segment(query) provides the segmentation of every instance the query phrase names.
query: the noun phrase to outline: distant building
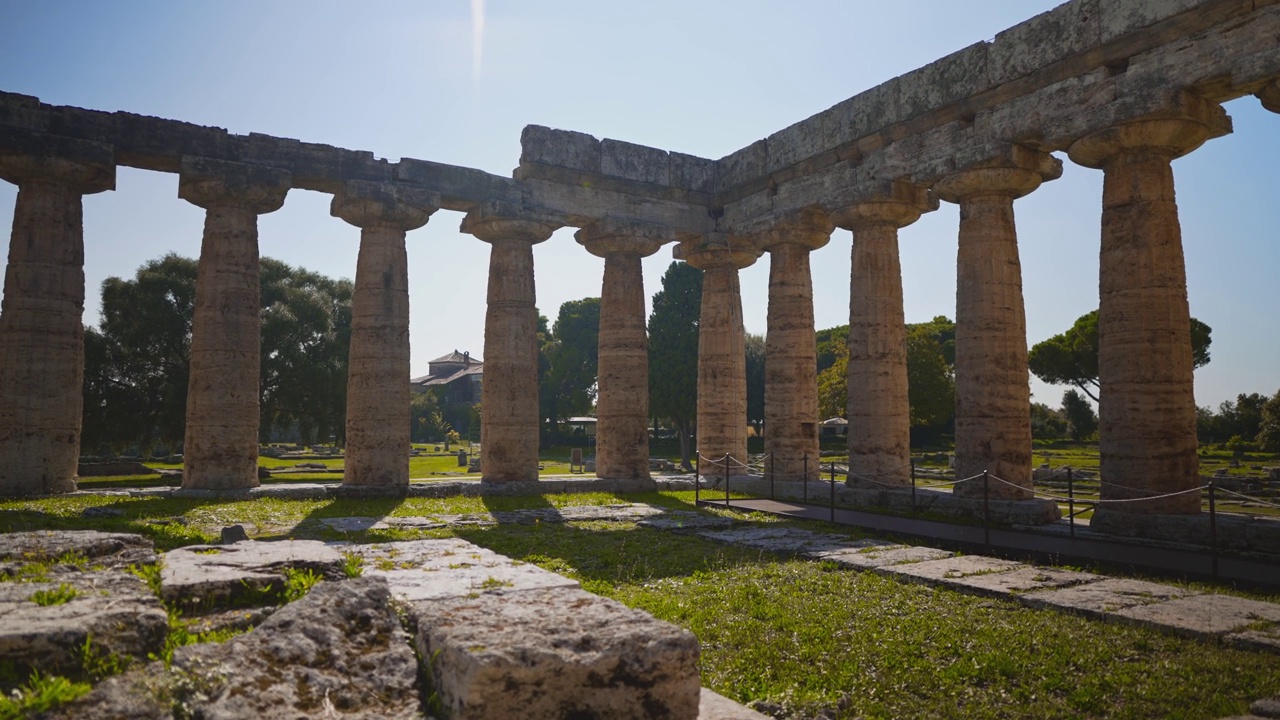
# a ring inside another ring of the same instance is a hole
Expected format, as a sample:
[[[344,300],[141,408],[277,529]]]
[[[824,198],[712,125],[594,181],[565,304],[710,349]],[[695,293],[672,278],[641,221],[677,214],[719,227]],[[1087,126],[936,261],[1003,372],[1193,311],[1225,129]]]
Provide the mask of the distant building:
[[[431,389],[435,390],[440,401],[446,405],[456,403],[475,403],[480,402],[483,370],[483,362],[470,356],[469,352],[460,353],[456,350],[449,354],[429,362],[427,375],[410,380],[411,391],[415,393],[424,393]]]

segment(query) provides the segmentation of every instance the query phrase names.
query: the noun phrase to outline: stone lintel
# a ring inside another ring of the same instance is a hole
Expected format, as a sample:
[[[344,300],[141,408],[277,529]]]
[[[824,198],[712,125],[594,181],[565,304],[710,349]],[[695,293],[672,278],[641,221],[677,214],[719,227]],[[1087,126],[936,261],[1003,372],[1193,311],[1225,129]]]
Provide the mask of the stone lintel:
[[[671,228],[650,224],[604,218],[582,228],[575,233],[575,240],[592,254],[602,258],[615,253],[635,254],[644,257],[654,254],[662,245],[678,241],[676,234]]]
[[[258,214],[270,213],[280,208],[291,185],[291,175],[286,171],[266,166],[189,156],[183,156],[179,180],[179,197],[205,209],[215,206],[233,206],[244,207]]]
[[[1150,98],[1156,102],[1149,103],[1144,100],[1141,105],[1155,105],[1156,109],[1097,129],[1075,140],[1068,149],[1069,159],[1078,164],[1093,168],[1102,168],[1107,159],[1124,150],[1140,149],[1166,153],[1173,159],[1189,153],[1210,139],[1229,134],[1232,129],[1231,119],[1219,104],[1188,92],[1175,90],[1155,92]]]
[[[1265,109],[1275,113],[1280,113],[1280,81],[1276,81],[1271,84],[1257,93],[1256,95]]]
[[[52,135],[0,130],[0,178],[16,184],[40,178],[47,178],[66,185],[83,194],[90,194],[115,189],[116,165],[113,146],[102,143]]]
[[[358,227],[389,227],[397,230],[406,231],[422,227],[440,206],[440,195],[421,188],[400,183],[394,183],[348,180],[335,195],[331,203],[331,215]]]
[[[673,258],[687,262],[697,268],[704,270],[717,267],[729,267],[740,269],[753,265],[763,252],[748,238],[723,232],[712,232],[691,240],[683,241],[673,249]]]
[[[942,200],[958,204],[965,197],[984,194],[998,194],[1019,198],[1035,190],[1044,182],[1060,178],[1062,173],[1062,162],[1051,155],[1016,144],[1008,145],[1006,153],[963,169],[942,178],[934,185],[933,191]]]
[[[516,180],[495,175],[476,169],[404,157],[392,167],[392,178],[400,183],[419,186],[424,190],[439,195],[439,207],[451,210],[465,212],[474,207],[477,202],[496,201],[520,203],[521,186]]]
[[[857,198],[847,205],[832,212],[831,217],[837,227],[849,229],[868,224],[890,224],[899,228],[909,225],[917,220],[921,214],[939,209],[940,204],[937,197],[926,188],[894,180],[886,180],[863,186],[857,194]]]
[[[565,225],[564,218],[560,215],[545,209],[497,201],[489,201],[476,206],[467,213],[460,226],[460,231],[472,235],[485,242],[493,242],[499,240],[519,240],[535,244],[545,241],[558,229]]]
[[[752,242],[763,251],[769,251],[780,245],[798,245],[810,251],[823,247],[829,242],[831,234],[835,227],[830,216],[819,207],[813,206],[779,215],[763,218],[751,224],[756,230],[739,230],[751,238]]]

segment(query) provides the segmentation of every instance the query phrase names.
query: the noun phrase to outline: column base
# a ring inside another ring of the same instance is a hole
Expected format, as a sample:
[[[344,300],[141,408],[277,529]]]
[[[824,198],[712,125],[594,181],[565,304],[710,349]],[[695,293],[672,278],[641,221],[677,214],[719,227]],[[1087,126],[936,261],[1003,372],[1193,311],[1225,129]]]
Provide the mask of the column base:
[[[1206,512],[1191,514],[1138,514],[1099,507],[1092,517],[1089,527],[1092,532],[1118,536],[1156,540],[1207,547],[1212,545],[1213,538],[1210,514]],[[1218,548],[1269,554],[1280,554],[1280,519],[1218,513],[1215,520]]]

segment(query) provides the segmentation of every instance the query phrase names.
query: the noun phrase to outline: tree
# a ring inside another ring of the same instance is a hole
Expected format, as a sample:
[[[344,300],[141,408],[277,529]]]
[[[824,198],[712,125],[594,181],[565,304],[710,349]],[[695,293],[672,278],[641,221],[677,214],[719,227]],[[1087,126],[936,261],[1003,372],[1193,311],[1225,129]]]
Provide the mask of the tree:
[[[86,328],[83,435],[85,447],[104,446],[120,449],[135,445],[146,451],[160,444],[175,447],[183,441],[191,329],[198,263],[171,253],[141,266],[133,279],[109,278],[102,285],[102,318],[98,328]],[[345,410],[347,358],[350,332],[351,282],[335,280],[264,257],[261,262],[262,337],[261,420],[264,434],[275,428],[296,427],[306,440],[341,435]]]
[[[1087,439],[1098,430],[1098,418],[1092,407],[1082,394],[1076,390],[1072,389],[1065,392],[1062,401],[1062,412],[1066,419],[1071,440],[1080,441]]]
[[[943,343],[939,343],[936,322],[907,327],[907,371],[911,426],[916,427],[935,427],[943,425],[950,421],[954,415],[955,401],[955,388],[954,373],[945,356]]]
[[[589,412],[594,401],[598,370],[600,298],[591,297],[563,303],[548,338],[543,343],[548,365],[546,373],[541,377],[540,396],[545,413],[544,417],[554,428],[562,419]]]
[[[1262,418],[1259,432],[1256,438],[1259,449],[1265,452],[1280,452],[1280,389],[1274,396],[1266,402],[1262,410]]]
[[[745,368],[746,382],[747,422],[755,427],[759,431],[763,424],[765,412],[765,392],[766,378],[765,374],[766,344],[764,335],[746,333],[745,338]]]
[[[836,417],[844,417],[847,413],[847,370],[848,364],[847,325],[832,330],[845,329],[845,339],[838,344],[832,345],[830,349],[832,362],[820,371],[817,378],[818,388],[819,416],[824,419]]]
[[[666,420],[676,431],[681,445],[681,465],[687,471],[692,471],[691,440],[696,420],[698,360],[698,338],[703,276],[701,271],[686,263],[676,261],[671,264],[662,277],[662,289],[653,296],[653,309],[648,322],[649,346],[650,412],[654,417]]]
[[[1099,402],[1098,359],[1098,311],[1096,310],[1079,317],[1070,329],[1033,346],[1028,354],[1028,364],[1031,372],[1048,384],[1073,385],[1087,395],[1095,402]],[[1202,367],[1210,361],[1211,327],[1191,317],[1191,334],[1194,368]]]
[[[1031,403],[1031,431],[1033,439],[1041,439],[1048,440],[1059,439],[1067,434],[1069,427],[1064,415],[1061,411],[1053,409],[1042,403]]]

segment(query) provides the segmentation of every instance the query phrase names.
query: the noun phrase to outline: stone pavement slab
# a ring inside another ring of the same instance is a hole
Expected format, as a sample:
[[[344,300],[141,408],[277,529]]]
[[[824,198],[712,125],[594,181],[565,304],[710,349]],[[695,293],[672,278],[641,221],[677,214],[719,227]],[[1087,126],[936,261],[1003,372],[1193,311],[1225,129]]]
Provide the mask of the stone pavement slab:
[[[1103,576],[1090,573],[1041,567],[1024,567],[1007,572],[973,575],[949,581],[949,585],[962,591],[999,596],[1024,593],[1039,590],[1066,587],[1103,580]]]
[[[1242,630],[1261,621],[1269,623],[1280,623],[1280,605],[1227,595],[1205,594],[1173,599],[1165,602],[1127,607],[1113,612],[1116,616],[1143,625],[1160,627],[1195,636],[1217,636],[1233,631]]]
[[[1228,634],[1223,638],[1224,642],[1232,646],[1246,649],[1267,651],[1280,654],[1280,624],[1274,624],[1260,629],[1252,629]]]
[[[531,564],[519,562],[457,538],[445,538],[355,546],[349,550],[365,558],[364,575],[386,578],[393,596],[410,601],[463,597],[484,593],[502,593],[560,587],[580,587],[578,582]]]
[[[165,554],[161,575],[162,597],[167,601],[204,608],[222,606],[256,592],[280,591],[283,587],[283,571],[287,568],[311,570],[331,579],[343,578],[344,559],[339,551],[319,541],[297,540],[262,542],[249,540],[228,545],[196,545],[175,549]]]
[[[151,540],[136,534],[103,532],[91,530],[13,532],[0,534],[0,576],[12,574],[23,564],[38,561],[47,562],[70,556],[76,556],[90,561],[90,565],[112,568],[123,568],[131,564],[154,564],[157,557]]]
[[[1019,562],[973,555],[961,555],[935,560],[931,560],[901,565],[884,566],[876,569],[878,573],[898,577],[905,580],[930,584],[951,585],[953,581],[973,576],[1007,572],[1025,566]]]
[[[838,563],[845,566],[857,569],[872,569],[885,566],[936,560],[952,556],[955,553],[933,548],[903,545],[883,545],[847,552],[826,554],[822,559]]]
[[[702,537],[716,541],[779,553],[802,553],[835,552],[859,548],[858,541],[840,535],[817,533],[800,529],[777,527],[742,527],[725,530],[708,531],[697,533]]]
[[[701,695],[697,720],[770,720],[769,717],[726,698],[704,687],[701,691]]]
[[[452,720],[487,720],[491,718],[557,719],[574,717],[631,720],[698,718],[701,691],[698,668],[698,640],[692,633],[616,602],[575,588],[549,588],[412,602],[409,612],[417,627],[416,643],[421,657],[430,659],[432,685]]]
[[[1078,613],[1097,619],[1126,608],[1154,604],[1198,594],[1194,592],[1171,586],[1137,580],[1114,578],[1078,586],[1030,592],[1020,596],[1022,602],[1031,607],[1055,609]]]

